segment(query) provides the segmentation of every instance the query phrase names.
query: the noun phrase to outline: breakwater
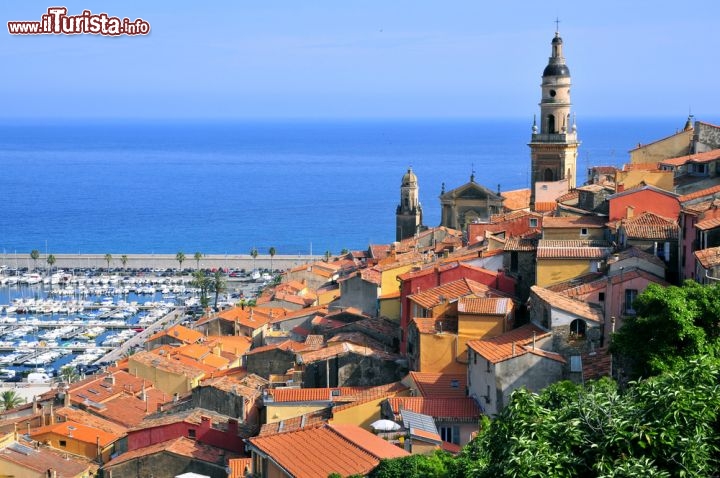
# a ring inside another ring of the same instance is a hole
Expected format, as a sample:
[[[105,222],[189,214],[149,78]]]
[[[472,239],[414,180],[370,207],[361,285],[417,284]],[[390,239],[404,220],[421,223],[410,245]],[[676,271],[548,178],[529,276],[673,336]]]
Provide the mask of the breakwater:
[[[182,268],[196,269],[195,268],[205,269],[222,268],[251,270],[255,268],[262,269],[275,269],[284,270],[322,259],[320,255],[282,255],[278,254],[273,257],[269,255],[259,255],[254,259],[248,254],[211,254],[203,255],[198,262],[194,257],[194,253],[185,253],[186,257],[182,264]],[[109,266],[113,268],[139,269],[143,268],[162,269],[180,268],[180,264],[177,259],[175,254],[126,254],[126,260],[123,265],[123,254],[112,254]],[[53,254],[56,260],[54,268],[68,269],[79,268],[108,268],[108,262],[104,254],[84,254]],[[0,264],[9,267],[35,267],[35,263],[28,253],[8,253],[0,255]],[[42,268],[47,266],[47,257],[45,253],[41,253],[37,261],[37,267]]]

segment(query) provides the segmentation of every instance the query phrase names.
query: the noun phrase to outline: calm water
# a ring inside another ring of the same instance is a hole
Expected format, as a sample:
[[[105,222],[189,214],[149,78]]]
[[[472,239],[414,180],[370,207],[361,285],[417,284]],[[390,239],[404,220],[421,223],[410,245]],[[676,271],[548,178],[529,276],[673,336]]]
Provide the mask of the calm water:
[[[271,245],[281,254],[318,253],[365,247],[369,244],[394,241],[395,208],[399,200],[399,181],[410,164],[418,175],[426,225],[439,224],[438,196],[444,181],[448,190],[466,183],[474,167],[477,181],[490,188],[514,189],[528,186],[530,121],[522,120],[417,120],[369,121],[191,122],[29,122],[0,124],[0,253],[28,253],[32,249],[60,253],[159,253],[192,252],[244,254],[256,246],[263,254]],[[667,136],[683,125],[683,118],[615,121],[594,119],[578,122],[582,144],[577,171],[584,171],[588,164],[620,164],[634,145]]]

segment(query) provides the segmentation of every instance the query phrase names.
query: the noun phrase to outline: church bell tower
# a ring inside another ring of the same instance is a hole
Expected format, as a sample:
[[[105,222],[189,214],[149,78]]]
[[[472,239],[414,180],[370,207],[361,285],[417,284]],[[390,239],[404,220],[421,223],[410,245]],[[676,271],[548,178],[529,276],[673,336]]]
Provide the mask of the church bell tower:
[[[414,236],[422,227],[422,208],[419,202],[417,177],[409,167],[407,173],[403,176],[400,189],[401,197],[396,213],[396,242]]]
[[[539,127],[537,117],[533,124],[531,141],[529,145],[531,152],[531,206],[534,207],[536,199],[536,188],[538,183],[567,180],[567,190],[576,187],[576,158],[580,143],[577,139],[575,119],[571,115],[570,87],[571,83],[570,72],[563,55],[563,41],[557,30],[551,44],[551,56],[542,76]]]

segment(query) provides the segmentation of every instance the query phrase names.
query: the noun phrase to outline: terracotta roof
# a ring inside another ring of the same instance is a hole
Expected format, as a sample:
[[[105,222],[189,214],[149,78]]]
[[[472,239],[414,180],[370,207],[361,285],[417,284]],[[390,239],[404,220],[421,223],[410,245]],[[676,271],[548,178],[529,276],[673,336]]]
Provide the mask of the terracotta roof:
[[[538,219],[543,218],[543,215],[536,212],[524,210],[517,210],[506,213],[500,214],[495,214],[491,215],[490,220],[491,225],[499,225],[525,217],[536,218]]]
[[[58,417],[63,417],[68,421],[81,423],[87,426],[104,431],[111,434],[119,436],[125,435],[127,431],[127,427],[113,422],[80,409],[69,407],[62,407],[54,411]]]
[[[327,422],[332,416],[333,407],[330,406],[314,411],[299,416],[286,419],[271,423],[267,423],[262,425],[258,436],[264,436],[287,432],[296,431],[305,428],[314,428]]]
[[[237,395],[251,399],[257,397],[261,394],[261,389],[267,387],[269,382],[263,378],[256,375],[252,375],[244,378],[238,378],[230,376],[226,376],[215,378],[206,379],[201,382],[200,386],[205,387],[210,387],[227,392],[231,392]]]
[[[334,357],[348,354],[352,354],[366,356],[372,356],[381,360],[397,360],[399,356],[384,351],[372,348],[368,346],[360,345],[348,342],[335,343],[328,344],[324,347],[318,349],[307,351],[302,351],[299,353],[302,363],[307,364],[319,361],[324,361]]]
[[[604,288],[600,279],[606,276],[600,272],[590,272],[563,282],[556,283],[546,286],[547,289],[556,292],[562,292],[564,293],[568,290],[585,286],[589,284],[591,288],[587,290],[588,292],[597,288]],[[599,287],[595,284],[600,284]]]
[[[397,323],[389,319],[382,317],[373,317],[350,323],[336,329],[335,332],[341,332],[345,329],[352,329],[356,328],[361,331],[370,331],[389,336],[394,336],[397,332]]]
[[[530,198],[531,193],[530,189],[520,189],[516,190],[506,191],[499,194],[504,198],[503,205],[504,207],[510,210],[526,209],[529,208]]]
[[[188,360],[189,363],[184,363],[183,357],[174,358],[170,358],[150,352],[141,351],[130,356],[130,364],[136,362],[152,368],[156,368],[175,375],[182,375],[189,378],[195,378],[203,376],[206,372],[203,365],[195,361]]]
[[[158,443],[121,454],[104,465],[104,468],[111,468],[119,464],[141,457],[148,456],[160,453],[168,453],[214,464],[224,468],[226,458],[234,458],[238,455],[185,437],[180,437],[174,439]]]
[[[308,347],[311,348],[318,348],[324,345],[325,344],[325,340],[323,336],[321,335],[308,335],[305,340],[304,344]]]
[[[353,332],[343,332],[337,333],[327,340],[328,345],[329,344],[340,342],[349,342],[358,345],[368,346],[368,347],[379,350],[384,350],[386,346],[363,332],[355,331]]]
[[[628,238],[639,239],[666,239],[670,240],[678,238],[678,227],[677,222],[670,220],[649,212],[646,212],[632,218],[622,220],[620,226],[624,228]]]
[[[671,166],[681,166],[688,163],[706,163],[718,160],[720,160],[720,149],[713,150],[701,153],[696,153],[684,156],[662,160],[657,164]]]
[[[435,318],[413,318],[411,322],[417,329],[419,333],[424,334],[453,333],[458,333],[458,319],[453,317],[437,317]]]
[[[468,397],[458,398],[436,398],[414,397],[395,397],[387,399],[393,413],[399,418],[400,410],[404,409],[430,416],[437,420],[470,421],[477,421],[481,414],[480,408],[473,398]]]
[[[606,217],[592,216],[571,216],[555,217],[549,216],[544,218],[543,223],[543,228],[555,229],[562,228],[593,228],[600,229],[604,228],[607,221]]]
[[[701,266],[705,269],[711,269],[716,266],[720,265],[720,246],[696,251],[695,250],[694,254]]]
[[[149,414],[157,410],[159,404],[165,403],[172,398],[161,391],[154,389],[149,389],[146,393],[147,401],[143,400],[134,396],[124,395],[116,397],[103,403],[101,409],[97,409],[90,405],[86,405],[90,410],[106,419],[122,425],[128,427],[134,426],[139,423]]]
[[[473,314],[490,315],[499,315],[503,316],[509,314],[513,309],[513,303],[511,299],[505,298],[469,298],[465,297],[458,300],[458,312]]]
[[[98,439],[101,447],[105,447],[120,439],[124,435],[120,434],[110,433],[101,429],[89,426],[73,421],[64,421],[31,430],[30,435],[34,440],[43,441],[43,437],[52,434],[73,439],[85,443],[96,444]]]
[[[199,332],[180,325],[175,325],[167,329],[159,331],[146,340],[149,341],[153,341],[166,336],[186,344],[192,344],[198,342],[203,338],[203,334]]]
[[[596,351],[582,355],[582,366],[583,380],[596,380],[606,376],[610,377],[612,362],[612,358],[607,347],[595,350]]]
[[[700,190],[687,194],[683,195],[678,198],[681,203],[697,199],[708,197],[720,192],[720,185],[716,185],[709,188],[704,189]]]
[[[202,423],[202,417],[210,418],[211,424],[226,424],[230,417],[211,410],[200,408],[193,408],[193,409],[177,411],[169,413],[163,413],[159,415],[155,414],[147,417],[139,424],[128,431],[142,430],[152,428],[160,427],[182,422],[190,424],[199,425]]]
[[[495,364],[529,353],[534,353],[545,356],[550,359],[565,362],[559,354],[554,354],[547,356],[545,351],[540,351],[540,349],[532,346],[532,341],[548,337],[550,333],[532,324],[526,324],[516,329],[490,339],[478,340],[472,340],[467,343],[468,347],[489,361]]]
[[[273,350],[279,350],[292,352],[296,352],[307,349],[307,345],[303,342],[299,342],[291,340],[286,340],[279,343],[262,346],[253,349],[245,353],[245,355],[252,355]]]
[[[577,189],[573,189],[562,195],[556,198],[556,203],[561,203],[575,201],[579,198],[579,193]]]
[[[643,170],[646,171],[654,171],[659,169],[657,162],[651,162],[649,163],[627,163],[623,165],[623,171]]]
[[[414,384],[421,396],[428,398],[460,398],[466,396],[466,374],[447,374],[423,372],[413,372],[408,373],[410,378]]]
[[[288,310],[283,308],[259,307],[235,307],[221,312],[216,315],[212,315],[204,317],[195,323],[199,325],[215,320],[222,320],[235,323],[254,330],[263,326],[269,322],[277,318],[283,317],[287,314]]]
[[[644,251],[637,247],[632,246],[615,253],[610,257],[608,259],[608,264],[617,262],[633,258],[641,259],[663,268],[667,267],[664,261],[658,257],[654,255]]]
[[[541,300],[553,307],[570,313],[576,316],[598,323],[603,323],[603,318],[602,311],[585,302],[571,298],[538,286],[532,286],[531,291]]]
[[[532,238],[508,238],[504,246],[503,250],[508,251],[536,251],[538,243],[538,239]]]
[[[373,268],[367,268],[361,270],[358,272],[362,280],[378,285],[380,285],[382,281],[382,276],[381,272]]]
[[[138,393],[142,391],[143,387],[152,388],[152,382],[130,374],[123,370],[114,370],[108,373],[89,377],[84,380],[71,384],[69,391],[72,403],[83,403],[87,400],[98,403],[102,403],[114,397],[128,393]]]
[[[84,476],[85,472],[90,470],[92,477],[97,469],[97,465],[84,458],[58,451],[45,447],[35,448],[30,441],[18,440],[4,445],[0,450],[0,469],[7,468],[1,464],[9,462],[25,470],[31,470],[36,473],[22,471],[21,474],[13,475],[18,477],[27,476],[46,476],[47,469],[52,469],[56,471],[58,478],[74,478],[78,476]]]
[[[334,472],[344,476],[355,474],[366,475],[378,465],[380,459],[405,457],[409,455],[406,451],[393,445],[379,437],[354,425],[328,425],[320,427],[252,438],[248,440],[252,447],[260,450],[263,454],[267,455],[290,476],[297,478],[310,478],[325,477]]]
[[[207,346],[220,345],[223,352],[228,352],[238,356],[243,355],[252,345],[252,338],[245,336],[207,336],[205,343]]]
[[[601,259],[610,254],[611,250],[608,243],[601,241],[552,240],[540,240],[538,244],[537,253],[537,258],[568,259]]]
[[[540,212],[547,212],[554,211],[557,207],[557,202],[553,201],[554,202],[536,202],[535,205],[534,210]]]
[[[701,221],[695,224],[695,228],[702,230],[708,230],[717,228],[720,224],[720,217],[715,217],[717,218],[712,218]]]
[[[449,282],[433,288],[425,290],[415,294],[409,295],[408,299],[424,308],[428,309],[440,304],[442,300],[452,301],[461,297],[473,294],[484,295],[490,290],[487,286],[478,282],[465,278]]]

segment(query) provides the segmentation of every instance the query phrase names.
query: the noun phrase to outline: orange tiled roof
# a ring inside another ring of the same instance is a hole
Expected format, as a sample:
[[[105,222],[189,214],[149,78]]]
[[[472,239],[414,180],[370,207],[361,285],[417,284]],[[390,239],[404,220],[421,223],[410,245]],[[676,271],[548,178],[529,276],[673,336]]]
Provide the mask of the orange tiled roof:
[[[508,238],[504,246],[503,250],[508,251],[526,251],[524,252],[534,251],[537,249],[538,239],[530,238],[519,238]]]
[[[152,368],[156,368],[176,375],[183,375],[189,378],[195,378],[204,375],[206,367],[196,361],[184,360],[182,356],[175,359],[149,352],[142,351],[135,354],[130,357],[130,364],[136,362]]]
[[[511,299],[505,298],[479,298],[463,297],[458,300],[458,312],[471,314],[492,315],[506,315],[510,313],[514,307]]]
[[[711,269],[716,266],[720,265],[720,246],[696,251],[695,250],[694,254],[701,266],[705,269]]]
[[[579,191],[576,189],[572,189],[566,193],[556,198],[556,203],[563,203],[572,201],[576,201],[579,197]]]
[[[550,337],[550,333],[532,324],[527,324],[518,328],[491,339],[473,340],[467,343],[468,347],[492,363],[496,364],[528,353],[547,354],[547,352],[541,351],[531,345],[534,340]],[[559,354],[553,354],[547,358],[565,362]]]
[[[436,318],[413,318],[411,322],[417,329],[419,333],[424,334],[451,333],[457,333],[458,329],[458,319],[449,317],[438,317]]]
[[[623,171],[643,170],[646,171],[655,171],[659,169],[658,162],[651,162],[649,163],[628,163],[623,166]]]
[[[585,302],[571,298],[538,286],[532,286],[530,291],[534,294],[541,300],[553,307],[594,322],[599,323],[603,323],[603,316],[602,311]]]
[[[121,454],[103,466],[106,468],[111,468],[119,464],[138,458],[152,455],[160,453],[168,453],[210,463],[224,467],[226,459],[231,459],[237,457],[236,454],[184,437],[181,437],[158,443]]]
[[[148,414],[153,413],[158,409],[158,405],[170,401],[171,397],[159,390],[153,389],[148,389],[146,393],[147,400],[142,400],[134,396],[126,395],[122,395],[114,398],[103,403],[101,408],[97,409],[91,405],[86,405],[95,413],[110,421],[120,424],[126,427],[134,426],[141,422]]]
[[[669,166],[681,166],[690,163],[706,163],[718,160],[720,160],[720,149],[715,149],[713,150],[701,153],[696,153],[684,156],[662,160],[657,164]]]
[[[531,193],[530,189],[520,189],[516,190],[506,191],[499,194],[504,198],[503,205],[504,207],[510,210],[526,209],[529,208],[530,198]]]
[[[276,422],[263,424],[260,429],[258,436],[264,436],[299,430],[305,428],[314,428],[327,422],[332,416],[333,407],[328,407],[298,416],[282,420]]]
[[[235,307],[221,312],[216,315],[212,315],[201,318],[196,324],[200,325],[217,319],[231,322],[235,322],[242,326],[253,329],[258,329],[276,318],[283,317],[287,314],[288,310],[283,308],[259,307],[245,307],[245,310],[240,307]]]
[[[471,294],[484,295],[490,290],[487,286],[478,282],[465,278],[446,283],[439,286],[416,293],[408,296],[409,300],[427,309],[434,307],[440,304],[442,300],[451,301]]]
[[[102,403],[112,398],[129,392],[135,394],[141,392],[144,385],[148,388],[152,387],[152,383],[147,380],[134,376],[123,370],[115,370],[102,375],[92,376],[81,381],[71,384],[69,391],[72,403],[82,403],[87,400],[98,403]]]
[[[244,478],[248,475],[251,470],[252,462],[252,458],[236,458],[228,460],[228,466],[230,470],[227,478]]]
[[[378,465],[380,459],[389,458],[397,458],[410,455],[405,451],[391,444],[379,437],[354,425],[324,425],[319,427],[266,436],[255,437],[248,440],[251,446],[269,457],[290,476],[297,478],[310,478],[325,477],[334,472],[344,476],[355,474],[366,475]]]
[[[55,414],[60,417],[64,417],[68,421],[81,423],[87,426],[104,431],[111,434],[119,436],[125,435],[127,431],[127,427],[95,415],[84,410],[70,407],[63,407],[56,410]]]
[[[607,220],[605,217],[593,216],[567,216],[557,217],[549,216],[544,218],[543,223],[543,228],[555,229],[562,228],[593,228],[600,229],[604,228]]]
[[[715,185],[715,186],[690,193],[683,195],[678,198],[681,203],[693,200],[712,196],[720,191],[720,185]]]
[[[199,332],[180,325],[175,325],[165,330],[161,330],[146,340],[149,341],[153,341],[166,336],[187,344],[192,344],[198,342],[203,338],[203,334]]]
[[[701,221],[695,224],[695,228],[702,230],[708,230],[717,228],[720,224],[720,217],[716,217]]]
[[[606,257],[611,251],[609,244],[603,241],[558,240],[540,240],[538,244],[537,253],[537,258],[560,259],[601,259]]]
[[[9,462],[23,469],[18,474],[9,476],[46,476],[47,470],[51,469],[55,470],[59,478],[83,476],[95,476],[98,466],[84,457],[80,457],[45,447],[35,448],[31,442],[20,439],[13,442],[31,448],[33,452],[27,453],[17,451],[11,446],[0,447],[0,468],[5,468],[4,463]]]
[[[43,441],[43,437],[51,434],[69,438],[85,443],[93,444],[99,443],[100,447],[105,447],[118,440],[123,436],[120,434],[110,433],[101,429],[89,426],[73,421],[64,421],[31,430],[30,436],[39,441]]]
[[[428,398],[448,398],[456,397],[458,398],[466,396],[466,374],[449,374],[422,372],[413,372],[409,372],[409,377],[416,387],[421,396]]]
[[[557,207],[557,202],[553,201],[554,202],[536,202],[535,205],[534,210],[538,212],[547,212],[554,211]]]
[[[646,212],[632,218],[622,220],[620,226],[624,228],[628,238],[639,239],[666,239],[670,240],[678,238],[678,227],[677,222],[670,220],[649,212]]]
[[[223,352],[228,352],[238,356],[243,355],[252,345],[252,338],[244,336],[207,336],[206,339],[205,344],[209,346],[219,345]]]
[[[418,413],[431,416],[436,420],[471,421],[477,421],[481,413],[479,406],[475,400],[469,397],[455,398],[436,398],[414,397],[394,397],[387,399],[393,413],[399,418],[400,410],[409,410]]]

